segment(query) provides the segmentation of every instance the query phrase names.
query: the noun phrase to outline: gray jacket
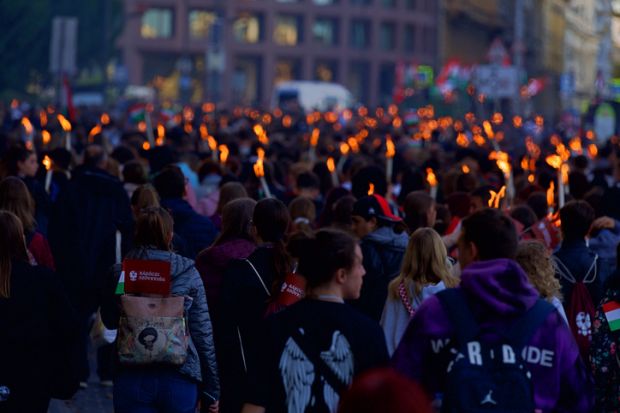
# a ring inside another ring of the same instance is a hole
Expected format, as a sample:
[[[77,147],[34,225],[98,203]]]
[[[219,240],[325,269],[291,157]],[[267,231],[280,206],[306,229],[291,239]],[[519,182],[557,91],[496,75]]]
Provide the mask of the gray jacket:
[[[187,359],[183,365],[179,368],[179,372],[202,383],[202,393],[214,401],[219,399],[220,390],[212,327],[203,283],[194,265],[194,261],[176,254],[172,252],[145,248],[139,248],[129,252],[125,258],[132,259],[169,261],[171,265],[171,275],[172,281],[171,292],[173,296],[187,296],[192,298],[192,302],[187,312],[190,340]],[[121,265],[114,265],[112,276],[102,301],[101,313],[102,319],[107,328],[117,328],[120,315],[119,297],[114,294],[121,270]]]

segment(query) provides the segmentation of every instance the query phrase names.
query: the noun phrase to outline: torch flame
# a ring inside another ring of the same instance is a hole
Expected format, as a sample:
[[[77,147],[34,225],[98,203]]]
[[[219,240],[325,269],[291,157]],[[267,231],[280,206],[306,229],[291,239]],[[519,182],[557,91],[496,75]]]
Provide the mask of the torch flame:
[[[523,123],[522,122],[522,118],[519,116],[514,116],[513,119],[513,126],[518,129],[519,128],[521,128]]]
[[[292,119],[290,115],[285,115],[282,120],[282,125],[286,128],[290,128],[292,124]]]
[[[62,114],[58,114],[57,117],[58,120],[61,125],[62,129],[66,132],[68,132],[72,130],[72,128],[71,124]]]
[[[149,142],[145,141],[146,142],[143,142],[142,146],[143,150],[147,151],[150,150],[150,146]]]
[[[161,146],[164,144],[165,134],[165,128],[160,122],[157,126],[157,133],[156,144],[157,146]]]
[[[590,144],[587,149],[589,154],[590,158],[595,158],[598,154],[598,149],[596,145],[594,144]]]
[[[328,170],[332,173],[334,172],[336,168],[334,160],[334,158],[330,157],[329,157],[326,162]]]
[[[226,163],[229,155],[229,151],[228,147],[224,144],[220,145],[219,144],[218,150],[219,148],[220,155],[219,155],[221,164],[225,164]]]
[[[264,177],[264,170],[263,163],[263,159],[259,157],[253,167],[254,172],[257,178],[261,178]]]
[[[386,139],[386,157],[388,158],[392,158],[394,157],[396,152],[395,150],[395,146],[391,138],[391,137],[388,136]]]
[[[545,159],[546,163],[555,169],[559,169],[562,165],[563,162],[561,156],[556,154],[551,154],[553,155],[548,155]]]
[[[349,146],[354,153],[358,153],[360,150],[359,145],[356,139],[352,137],[350,137],[347,141]]]
[[[494,132],[492,126],[490,122],[485,120],[483,123],[483,126],[485,133],[489,139],[493,139],[494,137]]]
[[[552,207],[554,205],[555,189],[555,185],[553,181],[552,182],[551,180],[550,185],[546,193],[546,195],[548,207]]]
[[[572,138],[569,142],[569,146],[572,151],[575,152],[580,155],[583,153],[582,143],[581,138],[579,136]]]
[[[51,158],[47,155],[45,155],[42,161],[42,163],[47,171],[49,171],[50,170],[52,166],[52,162]]]
[[[506,190],[506,185],[502,186],[498,192],[491,190],[489,192],[491,196],[491,197],[488,202],[488,206],[497,209],[499,209],[500,203],[503,198],[504,198]]]
[[[28,135],[30,135],[33,133],[34,129],[32,124],[28,118],[27,117],[23,117],[21,120],[21,123],[25,130]]]
[[[88,136],[89,142],[92,142],[95,136],[101,133],[102,131],[101,125],[97,124],[91,129]]]
[[[570,151],[566,148],[564,144],[560,143],[556,146],[556,150],[557,154],[562,158],[560,159],[564,162],[567,161],[570,157]]]
[[[42,141],[44,145],[48,145],[51,141],[51,135],[49,131],[45,130],[43,130],[42,133]]]
[[[347,156],[351,148],[350,147],[347,143],[342,142],[339,147],[340,149],[340,151],[343,156]]]
[[[42,127],[45,127],[47,124],[48,120],[46,111],[43,109],[39,112],[41,128]]]
[[[216,140],[213,136],[209,135],[207,138],[208,145],[211,151],[215,151],[217,148],[218,144]]]
[[[268,145],[269,141],[266,131],[261,124],[255,124],[253,128],[254,133],[255,133],[258,138],[259,142],[260,142],[265,145]]]
[[[432,168],[426,168],[426,172],[427,176],[426,175],[426,180],[431,187],[433,187],[437,186],[438,182],[435,174]]]
[[[373,195],[375,190],[375,186],[372,182],[370,183],[369,184],[369,188],[367,194],[369,196]]]
[[[462,165],[461,169],[464,174],[469,174],[470,172],[471,171],[469,166],[464,164],[465,165]]]
[[[311,135],[310,144],[312,147],[316,147],[318,145],[319,135],[320,137],[320,132],[318,128],[314,128],[312,131]]]
[[[201,124],[199,128],[199,132],[202,140],[205,141],[207,141],[209,136],[208,130],[206,125],[205,124]]]
[[[262,160],[264,160],[265,156],[265,150],[263,148],[259,147],[257,149],[257,157]]]
[[[489,156],[489,160],[496,160],[496,163],[499,169],[503,172],[505,176],[509,175],[511,171],[511,166],[508,153],[501,151],[493,151]]]
[[[108,114],[107,113],[103,113],[100,118],[100,120],[101,124],[106,125],[110,123],[110,118]]]
[[[462,147],[468,147],[470,143],[465,133],[459,132],[457,136],[456,141],[457,145],[461,146]]]
[[[474,142],[479,146],[483,146],[485,144],[485,140],[483,136],[480,134],[474,134],[473,137]]]
[[[566,164],[562,164],[560,171],[561,171],[561,177],[563,184],[568,184],[568,180],[569,170],[570,170],[569,165],[565,163]]]

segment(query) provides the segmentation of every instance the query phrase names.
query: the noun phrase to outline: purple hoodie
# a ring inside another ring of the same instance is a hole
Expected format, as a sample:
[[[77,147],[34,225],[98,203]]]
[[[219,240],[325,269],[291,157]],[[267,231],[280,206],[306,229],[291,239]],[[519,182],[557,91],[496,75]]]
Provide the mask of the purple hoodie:
[[[591,412],[594,405],[593,388],[570,330],[556,310],[546,319],[525,348],[525,358],[532,374],[536,412]],[[498,330],[534,305],[540,294],[529,283],[526,275],[516,262],[506,259],[473,262],[462,272],[461,286],[481,329]],[[423,384],[430,394],[442,393],[441,385],[444,381],[447,366],[440,353],[454,333],[449,317],[437,297],[433,296],[425,300],[410,323],[391,361],[396,370]],[[497,339],[497,335],[488,335],[489,340]]]

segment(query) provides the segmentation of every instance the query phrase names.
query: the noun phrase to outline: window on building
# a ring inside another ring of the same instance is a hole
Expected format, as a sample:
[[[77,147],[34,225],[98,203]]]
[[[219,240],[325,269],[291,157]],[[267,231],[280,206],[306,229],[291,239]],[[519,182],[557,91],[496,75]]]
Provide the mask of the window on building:
[[[313,24],[313,41],[318,44],[332,46],[338,44],[338,27],[336,19],[326,18],[316,18]]]
[[[385,51],[390,51],[395,49],[396,37],[396,31],[394,23],[381,23],[380,28],[380,36],[379,41],[381,49]]]
[[[354,96],[356,100],[363,104],[368,103],[369,93],[369,89],[368,87],[370,79],[370,64],[365,61],[351,61],[348,68],[347,79],[347,86]]]
[[[435,30],[431,27],[424,27],[422,31],[422,52],[426,54],[432,54],[435,49]]]
[[[353,20],[351,23],[350,43],[351,47],[361,49],[366,48],[370,46],[370,37],[371,25],[370,21],[366,20]]]
[[[276,60],[275,68],[274,81],[274,85],[285,81],[296,80],[300,79],[301,75],[301,62],[299,59],[291,58],[280,58]]]
[[[416,30],[415,26],[411,25],[405,25],[404,29],[404,33],[403,42],[405,52],[416,52]]]
[[[262,16],[254,14],[243,14],[233,22],[233,36],[236,41],[242,43],[257,43],[261,40],[262,24]]]
[[[249,106],[259,104],[261,97],[262,59],[260,57],[248,56],[241,56],[234,58],[234,67],[232,79],[232,83],[233,99],[235,103]]]
[[[336,60],[317,60],[315,63],[313,79],[315,80],[327,82],[334,82],[338,80],[337,77],[338,64]]]
[[[392,103],[395,83],[394,81],[395,77],[395,63],[381,63],[379,70],[379,79],[378,83],[379,85],[379,101],[382,106],[387,106]]]
[[[171,38],[173,34],[173,10],[165,8],[150,8],[143,13],[141,20],[141,36],[144,38],[154,39],[155,38]]]
[[[273,40],[276,44],[288,46],[294,46],[300,43],[302,40],[301,36],[302,32],[303,18],[296,16],[289,16],[279,15],[275,17],[273,37]]]
[[[215,12],[202,10],[192,10],[189,14],[189,29],[190,37],[196,39],[205,39],[209,37],[211,28],[217,19],[217,15]]]

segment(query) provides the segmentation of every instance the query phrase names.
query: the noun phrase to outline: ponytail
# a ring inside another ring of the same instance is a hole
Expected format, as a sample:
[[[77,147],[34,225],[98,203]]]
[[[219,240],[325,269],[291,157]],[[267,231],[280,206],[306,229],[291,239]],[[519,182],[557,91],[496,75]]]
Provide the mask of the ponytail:
[[[170,252],[171,248],[170,242],[173,231],[173,221],[168,211],[160,207],[150,207],[141,211],[136,223],[135,240],[135,246],[142,247],[153,248]]]

